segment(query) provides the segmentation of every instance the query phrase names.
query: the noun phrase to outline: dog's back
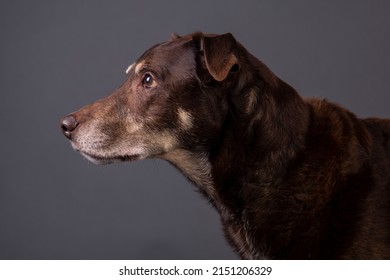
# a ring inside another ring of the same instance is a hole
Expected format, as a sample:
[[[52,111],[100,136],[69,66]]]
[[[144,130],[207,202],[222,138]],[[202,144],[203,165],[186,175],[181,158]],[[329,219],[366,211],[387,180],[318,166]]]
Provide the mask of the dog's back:
[[[362,120],[366,125],[370,132],[374,140],[373,143],[373,151],[378,159],[382,158],[384,163],[387,163],[387,166],[390,166],[390,120],[386,119],[374,118],[369,118]]]
[[[289,258],[331,258],[390,259],[390,120],[380,119],[358,119],[353,114],[341,107],[323,100],[309,100],[308,104],[311,109],[311,123],[307,137],[308,141],[300,167],[293,173],[295,177],[304,172],[311,175],[302,177],[301,188],[295,179],[296,195],[300,199],[306,200],[305,204],[309,207],[300,231],[306,231],[299,250],[291,250]],[[317,191],[305,190],[305,188],[317,188]],[[310,249],[310,239],[313,243]],[[317,204],[310,206],[310,202]],[[308,246],[302,245],[306,241]],[[308,248],[307,252],[301,248]]]
[[[306,106],[310,110],[304,144],[286,166],[282,181],[276,180],[261,200],[250,199],[257,202],[258,222],[252,227],[266,258],[293,259],[390,259],[390,120],[374,119],[361,120],[344,108],[324,100],[311,99],[306,101]],[[302,123],[296,121],[296,130]],[[259,176],[258,181],[265,181]],[[249,206],[252,202],[246,202]]]

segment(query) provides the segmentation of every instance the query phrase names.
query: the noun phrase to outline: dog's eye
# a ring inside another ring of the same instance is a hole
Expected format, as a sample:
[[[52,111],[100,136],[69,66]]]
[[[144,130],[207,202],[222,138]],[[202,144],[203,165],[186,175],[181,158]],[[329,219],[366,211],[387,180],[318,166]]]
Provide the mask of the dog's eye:
[[[143,77],[142,82],[143,86],[147,88],[153,87],[155,84],[155,83],[154,79],[152,75],[148,73],[146,73]]]

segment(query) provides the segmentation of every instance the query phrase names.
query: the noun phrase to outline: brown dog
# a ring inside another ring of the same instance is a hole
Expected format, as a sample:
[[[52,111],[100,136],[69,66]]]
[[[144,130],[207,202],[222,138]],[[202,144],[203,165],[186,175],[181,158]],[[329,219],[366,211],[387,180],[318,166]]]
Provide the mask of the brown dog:
[[[77,151],[95,163],[107,163],[155,157],[167,160],[179,169],[192,181],[219,212],[227,239],[243,259],[336,259],[347,258],[370,259],[390,259],[390,120],[378,119],[359,119],[347,110],[324,100],[303,100],[294,89],[278,78],[229,34],[213,35],[195,33],[184,37],[174,36],[170,41],[155,46],[142,55],[140,59],[128,68],[126,81],[113,94],[63,118],[61,124],[64,133]]]

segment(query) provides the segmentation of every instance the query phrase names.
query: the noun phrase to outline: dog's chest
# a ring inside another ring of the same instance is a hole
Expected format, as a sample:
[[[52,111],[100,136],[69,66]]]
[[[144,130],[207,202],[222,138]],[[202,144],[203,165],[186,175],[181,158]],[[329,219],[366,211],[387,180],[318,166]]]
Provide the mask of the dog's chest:
[[[243,259],[263,259],[267,258],[255,249],[253,234],[250,231],[250,223],[244,218],[245,214],[239,220],[235,215],[234,209],[230,209],[223,203],[223,199],[215,188],[212,178],[211,171],[211,165],[207,158],[207,155],[189,153],[189,152],[182,150],[176,150],[163,156],[164,159],[169,161],[185,174],[186,177],[199,187],[201,191],[205,194],[215,207],[220,214],[225,234],[232,245]]]

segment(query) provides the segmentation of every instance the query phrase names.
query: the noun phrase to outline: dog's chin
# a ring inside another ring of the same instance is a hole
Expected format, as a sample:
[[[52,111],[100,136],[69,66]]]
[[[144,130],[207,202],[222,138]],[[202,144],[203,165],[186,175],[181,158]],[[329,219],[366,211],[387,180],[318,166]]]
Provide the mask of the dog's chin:
[[[71,141],[72,148],[76,151],[78,152],[84,157],[91,162],[98,165],[103,165],[121,162],[132,161],[142,159],[146,157],[140,153],[137,153],[137,151],[133,151],[134,153],[127,155],[116,155],[108,154],[106,155],[104,154],[87,152],[80,148],[76,143],[72,142]],[[138,151],[141,152],[141,150]]]
[[[83,156],[91,162],[98,165],[103,165],[121,162],[132,161],[136,160],[141,159],[141,156],[140,155],[136,155],[116,156],[100,156],[88,154],[80,151],[81,155]]]

